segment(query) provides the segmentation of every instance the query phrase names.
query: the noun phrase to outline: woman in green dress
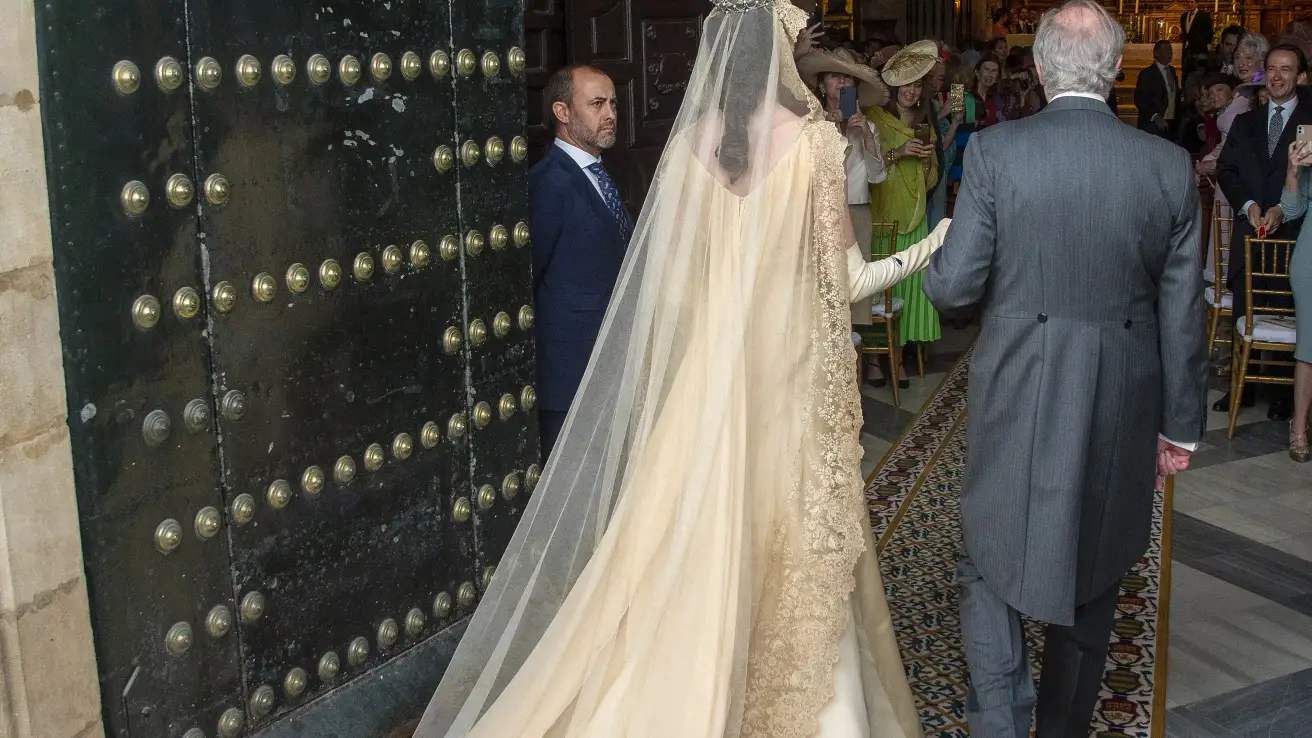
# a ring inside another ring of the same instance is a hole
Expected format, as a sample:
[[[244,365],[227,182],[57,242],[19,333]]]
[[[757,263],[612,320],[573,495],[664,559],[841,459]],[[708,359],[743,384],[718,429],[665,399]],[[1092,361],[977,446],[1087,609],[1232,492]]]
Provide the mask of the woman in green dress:
[[[903,48],[886,63],[881,74],[892,92],[885,107],[866,110],[867,119],[877,128],[879,139],[885,148],[887,179],[871,186],[871,212],[874,223],[896,221],[899,227],[897,250],[902,251],[926,237],[928,230],[926,215],[928,192],[932,191],[939,179],[936,152],[938,134],[922,97],[922,80],[933,68],[938,59],[937,48],[933,41],[920,41]],[[918,347],[941,338],[939,316],[923,292],[921,275],[917,274],[902,281],[893,288],[894,296],[902,299],[901,344],[907,348]],[[910,364],[916,352],[903,350],[904,363]]]

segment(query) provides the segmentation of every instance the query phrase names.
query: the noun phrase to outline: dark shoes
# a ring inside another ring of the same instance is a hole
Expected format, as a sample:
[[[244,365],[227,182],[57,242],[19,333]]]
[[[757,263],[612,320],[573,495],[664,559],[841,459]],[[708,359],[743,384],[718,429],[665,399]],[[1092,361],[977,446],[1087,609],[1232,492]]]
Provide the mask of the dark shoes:
[[[1267,416],[1269,420],[1288,421],[1292,415],[1292,400],[1288,396],[1280,395],[1271,399]],[[1216,412],[1229,412],[1231,397],[1230,393],[1226,393],[1212,405],[1212,410]],[[1246,388],[1241,398],[1240,406],[1246,408],[1255,406],[1255,394],[1252,388]]]
[[[1290,398],[1286,397],[1277,397],[1272,399],[1270,405],[1267,417],[1271,420],[1280,421],[1288,421],[1292,416],[1292,402]]]
[[[1230,409],[1231,395],[1228,391],[1213,404],[1211,409],[1216,412],[1224,412],[1228,413]],[[1240,407],[1251,407],[1255,405],[1255,398],[1254,391],[1250,388],[1246,389],[1241,397]]]

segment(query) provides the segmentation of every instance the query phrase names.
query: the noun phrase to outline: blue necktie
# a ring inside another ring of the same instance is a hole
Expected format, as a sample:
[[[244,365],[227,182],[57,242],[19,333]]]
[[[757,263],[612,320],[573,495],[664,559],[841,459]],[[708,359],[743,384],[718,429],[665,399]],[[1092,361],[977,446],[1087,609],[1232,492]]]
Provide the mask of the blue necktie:
[[[605,204],[615,220],[623,238],[627,242],[632,232],[633,224],[627,211],[623,204],[617,188],[600,161],[587,166],[588,171],[592,173],[597,179]]]

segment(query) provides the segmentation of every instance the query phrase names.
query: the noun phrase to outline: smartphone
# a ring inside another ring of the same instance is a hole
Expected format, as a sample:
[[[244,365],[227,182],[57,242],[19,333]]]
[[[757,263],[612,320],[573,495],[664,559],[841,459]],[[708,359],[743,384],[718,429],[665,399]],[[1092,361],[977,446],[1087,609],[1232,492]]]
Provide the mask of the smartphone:
[[[931,127],[927,124],[920,124],[915,127],[914,134],[916,138],[926,145],[932,145],[933,141],[931,130]]]
[[[1298,125],[1296,131],[1296,141],[1300,143],[1312,143],[1312,126],[1306,125]]]
[[[819,31],[823,31],[823,21],[825,0],[815,0],[815,6],[807,22],[808,28],[820,25]]]
[[[844,123],[857,113],[859,108],[858,101],[858,91],[856,87],[841,87],[840,94],[840,110]],[[1304,127],[1300,126],[1300,131]]]
[[[949,103],[951,112],[955,114],[965,112],[964,84],[951,84],[949,91]]]

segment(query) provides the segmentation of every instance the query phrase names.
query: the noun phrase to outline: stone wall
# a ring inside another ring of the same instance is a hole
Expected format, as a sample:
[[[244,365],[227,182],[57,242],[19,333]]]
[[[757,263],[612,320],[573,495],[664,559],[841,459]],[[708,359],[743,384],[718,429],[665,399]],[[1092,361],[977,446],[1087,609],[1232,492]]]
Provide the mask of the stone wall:
[[[33,0],[0,0],[0,738],[87,738],[103,735],[69,444],[43,150]]]

